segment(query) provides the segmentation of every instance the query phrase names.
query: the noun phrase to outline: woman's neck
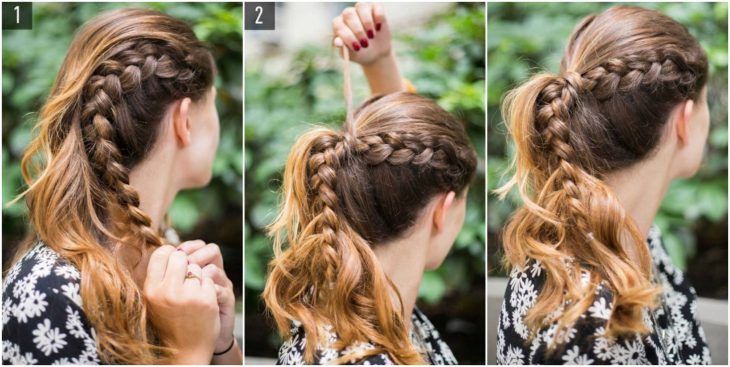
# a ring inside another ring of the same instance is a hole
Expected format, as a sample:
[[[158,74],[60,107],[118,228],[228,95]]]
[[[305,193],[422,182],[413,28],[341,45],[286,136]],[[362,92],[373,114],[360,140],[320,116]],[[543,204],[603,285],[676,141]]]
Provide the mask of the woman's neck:
[[[653,223],[662,201],[672,180],[671,160],[661,151],[652,157],[623,170],[614,172],[608,175],[605,180],[623,206],[626,212],[635,222],[641,234],[646,238]]]
[[[169,159],[165,159],[164,155],[157,154],[153,157],[149,157],[134,167],[131,171],[129,176],[131,185],[135,188],[139,196],[140,202],[139,208],[151,218],[151,228],[156,231],[160,229],[166,214],[179,189],[174,183],[173,165]],[[121,257],[138,259],[132,262],[135,266],[130,270],[137,283],[141,285],[145,278],[150,253],[143,253],[140,260],[138,251],[124,247],[119,248]]]
[[[428,232],[416,229],[412,234],[404,238],[374,246],[374,251],[384,271],[397,288],[403,304],[404,314],[404,321],[410,330],[412,312],[415,306],[426,263],[428,236]],[[397,297],[393,293],[394,305],[398,307]]]
[[[177,194],[178,189],[173,183],[173,165],[162,159],[148,159],[136,165],[130,174],[130,183],[139,194],[140,202],[139,208],[151,218],[151,228],[156,231],[160,229],[169,207]]]

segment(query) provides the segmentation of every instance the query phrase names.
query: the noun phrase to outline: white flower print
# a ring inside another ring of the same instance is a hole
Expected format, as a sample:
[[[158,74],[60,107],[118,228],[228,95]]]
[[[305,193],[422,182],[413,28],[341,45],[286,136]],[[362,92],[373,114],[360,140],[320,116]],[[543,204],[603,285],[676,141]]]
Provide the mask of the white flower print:
[[[600,319],[609,320],[611,315],[611,311],[610,306],[606,304],[606,299],[602,297],[598,298],[588,310],[590,312],[591,316]]]
[[[46,245],[39,243],[24,255],[10,270],[14,278],[7,277],[3,285],[3,353],[2,358],[4,364],[98,364],[100,361],[98,356],[95,331],[87,323],[80,305],[80,299],[78,291],[80,278],[78,270]],[[65,290],[63,295],[59,289]]]
[[[73,363],[68,359],[69,358],[64,357],[58,359],[51,364],[56,365],[69,365]]]
[[[557,335],[557,321],[546,325],[537,330],[532,330],[525,325],[524,319],[539,295],[547,273],[539,262],[530,259],[522,268],[516,268],[511,272],[502,307],[498,325],[497,358],[498,363],[560,364],[569,363],[588,364],[596,362],[618,364],[686,364],[711,362],[710,355],[703,330],[696,319],[697,309],[696,293],[680,270],[673,265],[662,244],[660,234],[656,227],[652,227],[647,242],[655,268],[653,280],[662,288],[661,306],[654,310],[642,309],[642,318],[649,331],[648,335],[623,336],[609,339],[606,332],[607,321],[611,319],[613,308],[612,301],[614,296],[608,283],[604,281],[598,284],[594,298],[586,311],[572,327],[568,327],[564,334]],[[580,286],[588,285],[592,275],[590,269],[586,266],[581,269]],[[547,320],[559,320],[567,304],[558,305],[548,316]],[[548,345],[554,341],[564,346],[563,351],[554,355],[546,353]],[[569,273],[573,268],[570,258],[565,260]],[[512,357],[529,355],[527,360]]]
[[[609,343],[607,339],[603,337],[597,337],[593,348],[593,352],[598,359],[603,360],[607,360],[612,359],[611,349]]]
[[[32,334],[36,336],[33,340],[39,350],[40,350],[47,356],[52,353],[56,353],[67,344],[65,340],[66,334],[60,332],[58,328],[52,328],[51,323],[49,319],[45,319],[41,324],[40,322]]]
[[[76,305],[81,306],[82,302],[80,294],[80,287],[79,283],[69,283],[61,286],[61,291],[62,289],[64,295],[74,302]]]
[[[534,261],[532,264],[530,272],[531,277],[535,278],[536,277],[540,276],[541,272],[542,274],[542,269],[541,262],[539,261]]]
[[[74,267],[70,265],[62,265],[64,266],[60,266],[55,269],[55,273],[57,276],[61,276],[66,279],[72,279],[70,280],[80,279],[80,274],[78,270]]]
[[[15,314],[19,321],[19,322],[24,323],[30,319],[41,315],[45,310],[48,303],[45,299],[47,295],[35,290],[34,290],[27,293],[20,303],[15,309]]]
[[[10,298],[5,298],[3,302],[2,309],[2,324],[5,325],[11,320],[11,316],[15,313],[15,306]]]
[[[581,354],[578,346],[575,346],[571,349],[566,351],[562,358],[566,365],[585,365],[592,364],[594,361],[584,354]]]
[[[13,295],[15,298],[19,298],[26,294],[32,290],[35,289],[38,277],[34,275],[30,275],[22,278],[16,281],[15,285],[13,288]]]
[[[39,262],[33,267],[32,272],[34,274],[38,277],[46,277],[51,274],[51,271],[55,262],[49,260],[47,261],[41,261]]]
[[[687,364],[692,365],[698,365],[702,364],[702,358],[697,354],[692,354],[687,360]]]
[[[618,352],[614,356],[613,364],[631,364],[633,365],[644,364],[645,355],[645,351],[642,344],[636,340],[627,341],[621,346],[617,345],[616,347]]]
[[[519,348],[509,346],[506,354],[503,359],[503,364],[510,365],[519,365],[524,364],[524,358],[523,351]]]
[[[410,334],[411,341],[430,364],[458,364],[447,344],[441,339],[439,334],[427,318],[416,308],[412,312],[411,323],[412,327]],[[355,342],[343,348],[338,349],[333,346],[340,340],[337,334],[330,325],[324,324],[319,327],[319,342],[315,348],[315,357],[314,364],[331,364],[344,357],[359,355],[363,352],[377,348],[374,344],[365,341]],[[305,364],[303,353],[308,343],[300,322],[294,321],[292,325],[290,338],[283,343],[279,349],[278,364],[290,365],[295,364]],[[382,353],[359,360],[353,360],[352,363],[359,363],[369,365],[394,365],[388,354]]]
[[[2,349],[3,359],[11,361],[14,364],[20,357],[20,348],[18,345],[7,340],[3,340],[2,344],[3,348]]]
[[[67,313],[66,328],[73,337],[79,338],[83,338],[88,336],[81,321],[80,315],[77,311],[73,309],[69,306],[67,306],[66,311]]]

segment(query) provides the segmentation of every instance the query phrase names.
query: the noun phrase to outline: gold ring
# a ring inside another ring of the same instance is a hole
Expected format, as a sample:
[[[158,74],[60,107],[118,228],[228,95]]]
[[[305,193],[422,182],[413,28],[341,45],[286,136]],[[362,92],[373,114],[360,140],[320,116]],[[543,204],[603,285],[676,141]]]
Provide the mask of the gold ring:
[[[194,274],[190,271],[188,271],[185,277],[186,281],[188,279],[195,279],[200,280],[200,277],[198,275]]]

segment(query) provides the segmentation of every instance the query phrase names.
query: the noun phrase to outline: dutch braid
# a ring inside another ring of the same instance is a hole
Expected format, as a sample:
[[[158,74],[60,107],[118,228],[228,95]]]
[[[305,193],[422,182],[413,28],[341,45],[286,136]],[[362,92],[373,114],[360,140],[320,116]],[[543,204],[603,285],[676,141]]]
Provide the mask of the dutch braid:
[[[157,231],[151,228],[151,218],[139,208],[139,195],[129,182],[129,169],[124,163],[125,158],[118,145],[128,143],[120,136],[131,135],[130,130],[136,128],[136,124],[145,122],[138,121],[130,114],[129,105],[143,100],[150,89],[169,91],[171,98],[185,94],[184,83],[192,78],[193,72],[186,65],[177,65],[166,53],[166,49],[148,41],[130,41],[115,48],[116,53],[103,60],[90,78],[84,92],[84,102],[81,114],[82,128],[87,153],[95,173],[114,193],[111,198],[127,215],[130,227],[125,232],[125,242],[134,241],[136,237],[141,237],[145,246],[161,246],[161,240]]]
[[[349,85],[349,53],[343,47],[346,105],[348,109],[342,131],[323,128],[310,131],[298,139],[289,155],[284,173],[282,211],[269,229],[274,239],[275,256],[269,265],[270,271],[263,296],[283,338],[289,338],[290,323],[295,320],[301,323],[307,338],[304,356],[306,362],[313,363],[316,345],[330,342],[321,338],[320,326],[330,325],[339,338],[335,348],[345,348],[360,342],[371,342],[376,347],[359,354],[343,356],[337,362],[354,362],[378,353],[387,353],[396,364],[423,364],[423,358],[410,341],[404,318],[405,311],[397,288],[383,270],[372,248],[397,238],[413,225],[418,214],[434,195],[451,191],[462,194],[473,177],[476,166],[476,155],[461,124],[432,101],[414,94],[402,93],[372,97],[353,113],[350,108],[352,95]],[[283,233],[287,236],[287,248],[283,249]],[[399,303],[393,302],[394,294]]]
[[[606,174],[628,167],[652,154],[660,139],[671,109],[684,100],[697,98],[707,79],[707,57],[697,42],[684,27],[661,13],[636,7],[615,6],[598,15],[589,16],[576,27],[568,42],[559,75],[540,74],[507,95],[503,105],[503,115],[510,125],[510,131],[517,147],[515,174],[510,182],[497,191],[503,196],[515,185],[524,204],[509,221],[504,231],[503,243],[507,264],[522,268],[531,260],[540,261],[547,274],[543,289],[524,320],[533,333],[551,323],[558,322],[558,333],[571,326],[588,308],[599,282],[606,282],[614,295],[611,318],[606,327],[609,336],[648,331],[642,320],[642,309],[654,307],[659,289],[651,283],[651,260],[644,237],[603,180]],[[586,290],[581,287],[580,274],[584,267],[590,268],[591,280]],[[554,319],[552,311],[561,306],[565,308],[559,319]]]
[[[102,362],[125,364],[158,364],[166,361],[171,352],[148,319],[145,302],[130,269],[138,265],[131,258],[117,256],[120,245],[136,248],[141,256],[146,247],[159,245],[161,241],[148,215],[139,208],[140,197],[129,181],[130,170],[145,158],[157,140],[159,127],[168,108],[175,101],[186,97],[197,102],[211,90],[215,70],[212,55],[184,22],[156,11],[132,8],[115,10],[99,15],[80,29],[70,46],[48,99],[41,111],[37,127],[38,133],[26,151],[20,167],[29,186],[25,194],[34,234],[81,271],[80,295],[89,322],[96,332],[97,348]],[[34,243],[29,242],[17,252],[22,255]]]

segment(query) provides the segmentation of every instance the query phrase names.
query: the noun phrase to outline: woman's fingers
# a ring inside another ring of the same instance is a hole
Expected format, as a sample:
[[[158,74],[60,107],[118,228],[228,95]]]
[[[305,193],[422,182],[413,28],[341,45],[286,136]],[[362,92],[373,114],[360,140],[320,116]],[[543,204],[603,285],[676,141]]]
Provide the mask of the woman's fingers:
[[[178,249],[183,251],[187,254],[189,255],[194,252],[206,246],[206,242],[205,242],[201,240],[192,240],[190,241],[186,241],[180,244],[177,248]]]
[[[196,264],[190,264],[187,266],[187,270],[184,281],[184,286],[190,288],[194,288],[194,289],[198,288],[201,284],[203,276],[202,270],[200,266]]]
[[[155,250],[150,256],[147,268],[147,275],[145,281],[146,284],[155,285],[161,283],[165,275],[170,255],[175,252],[175,247],[168,245],[163,245]]]
[[[333,41],[334,46],[339,48],[344,46],[344,41],[339,37],[335,37]]]
[[[230,307],[235,305],[235,298],[234,294],[232,290],[215,284],[215,288],[217,301],[219,306],[219,311],[225,312],[227,304]]]
[[[170,289],[184,282],[185,277],[188,265],[187,255],[182,251],[175,250],[169,257],[164,277],[162,281],[168,289]]]
[[[227,277],[224,271],[213,264],[210,264],[202,268],[202,273],[203,277],[207,277],[212,279],[216,285],[228,288],[232,288],[232,283]]]
[[[218,304],[216,291],[215,284],[212,279],[207,277],[203,277],[201,283],[201,296],[206,300],[215,300],[215,304]]]
[[[375,36],[375,23],[373,17],[373,8],[372,4],[368,3],[357,3],[355,6],[355,10],[357,14],[364,29],[365,33],[369,39],[373,39]]]
[[[212,243],[204,246],[189,254],[187,259],[192,263],[198,264],[199,266],[203,267],[209,264],[213,264],[222,269],[223,267],[223,261],[221,252],[220,247],[216,244]]]
[[[356,10],[352,7],[348,7],[343,11],[342,16],[343,20],[345,24],[351,31],[357,39],[361,47],[366,48],[369,46],[368,38],[359,16]]]
[[[374,4],[372,8],[373,22],[375,23],[375,27],[376,31],[380,31],[385,23],[386,22],[385,13],[384,7],[380,4]]]
[[[336,16],[332,22],[334,35],[342,40],[347,47],[354,51],[359,51],[361,47],[359,41],[355,35],[350,29],[344,22],[342,16]]]

